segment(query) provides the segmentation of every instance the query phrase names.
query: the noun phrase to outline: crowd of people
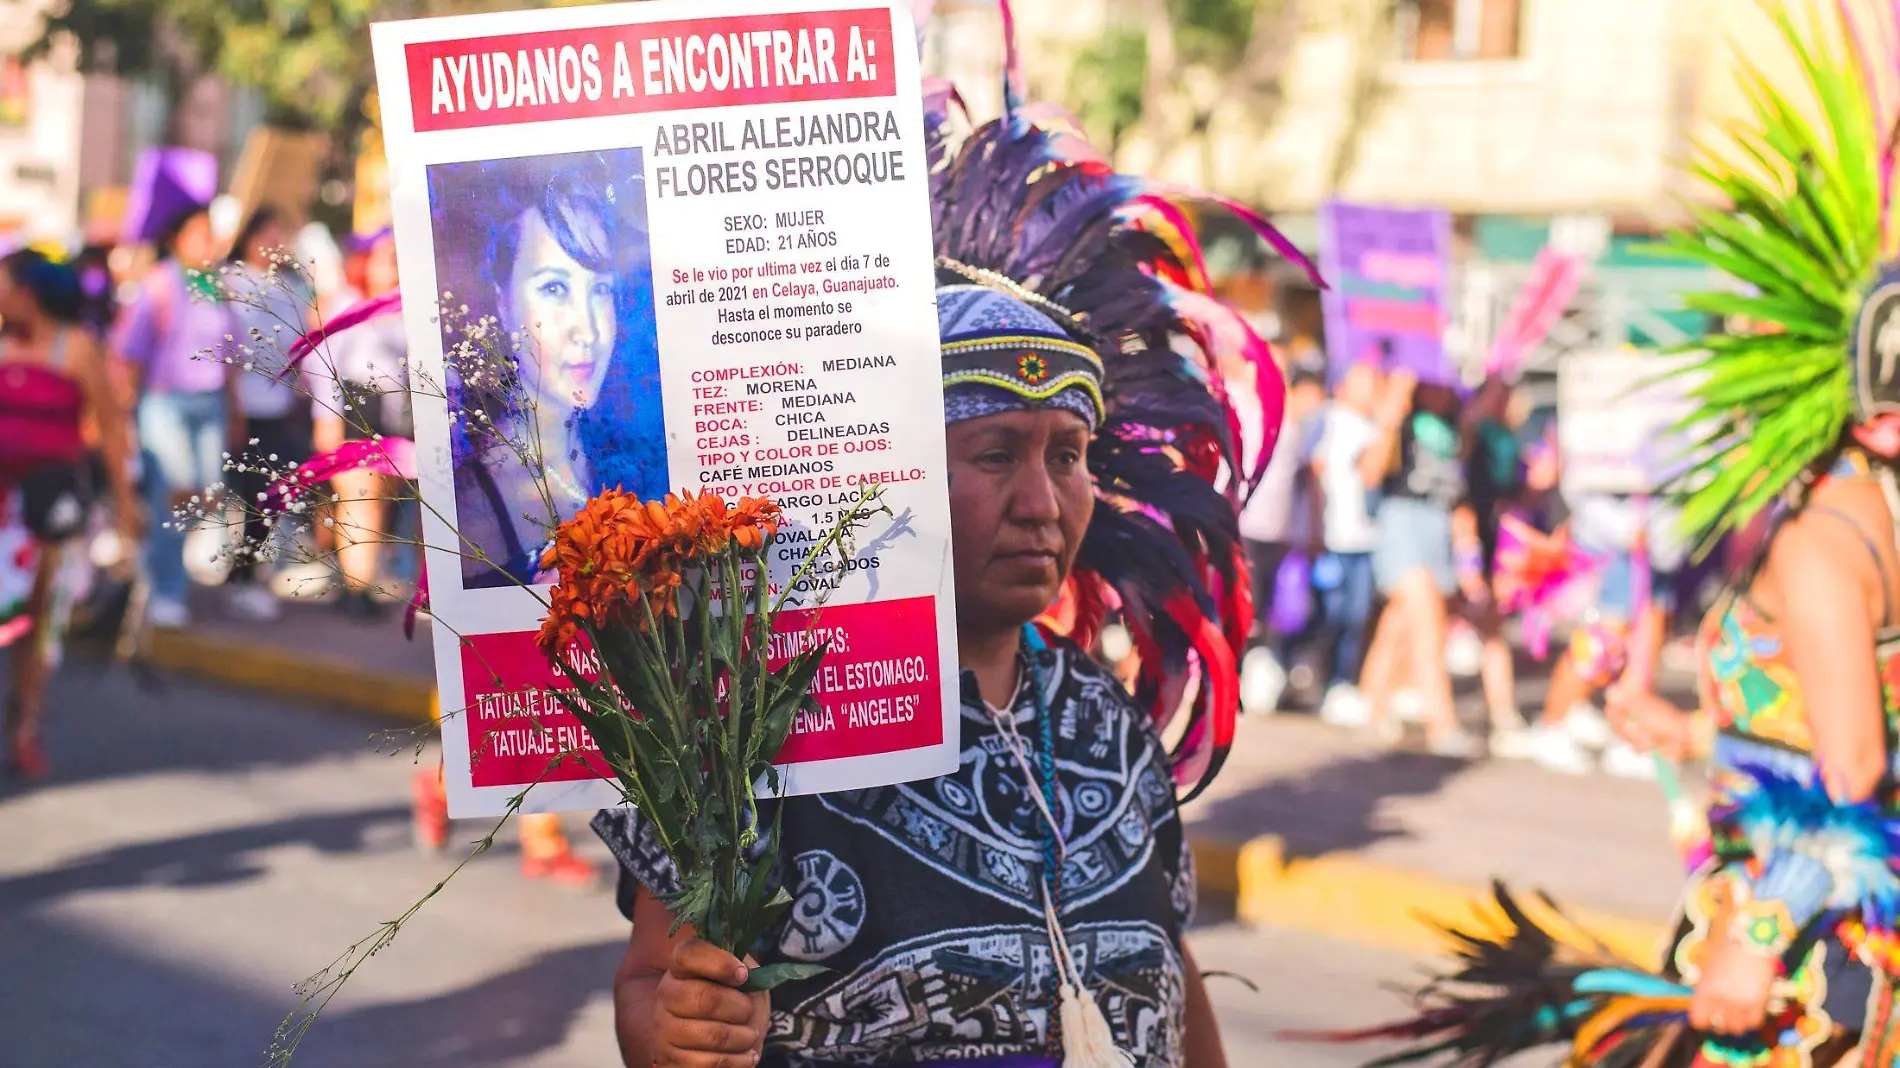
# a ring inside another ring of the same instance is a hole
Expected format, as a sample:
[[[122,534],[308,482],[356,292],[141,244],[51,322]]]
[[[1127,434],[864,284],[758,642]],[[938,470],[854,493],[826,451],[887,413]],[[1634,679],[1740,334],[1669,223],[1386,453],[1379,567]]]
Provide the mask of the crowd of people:
[[[0,257],[0,644],[10,647],[5,724],[5,770],[28,781],[50,774],[40,731],[47,684],[75,612],[113,616],[95,623],[129,633],[190,627],[196,610],[255,625],[279,618],[285,598],[332,603],[347,619],[386,620],[420,575],[414,495],[384,473],[345,469],[331,481],[331,504],[317,523],[273,524],[254,506],[276,475],[354,438],[412,434],[402,319],[385,316],[326,340],[320,355],[285,373],[294,339],[348,309],[398,289],[394,237],[388,229],[348,237],[340,246],[319,223],[294,231],[276,209],[261,207],[221,234],[209,205],[188,205],[165,222],[148,248],[89,246],[73,254],[36,243]],[[574,851],[555,815],[522,818],[523,874],[573,884],[592,883],[597,871]],[[447,813],[438,767],[416,774],[414,822],[418,845],[431,851],[446,845]],[[194,586],[222,586],[222,596],[190,596]]]
[[[399,523],[388,487],[358,485],[353,472],[335,481],[337,522],[267,527],[254,510],[218,503],[257,499],[271,476],[343,438],[351,391],[374,389],[406,408],[407,391],[386,385],[404,366],[401,332],[364,331],[350,335],[293,374],[281,374],[293,339],[332,314],[396,286],[393,239],[388,231],[350,237],[341,249],[321,225],[295,231],[268,205],[221,231],[208,204],[177,208],[146,245],[65,249],[43,243],[15,247],[0,263],[0,493],[0,535],[11,548],[0,583],[0,621],[7,626],[13,661],[7,699],[6,763],[29,778],[47,769],[37,730],[44,686],[74,608],[111,586],[122,627],[172,629],[190,626],[195,608],[254,623],[278,617],[284,595],[334,600],[353,616],[377,618],[415,576],[380,536]],[[345,564],[338,578],[312,560],[334,548]],[[224,586],[223,599],[190,597],[194,584]],[[180,508],[212,513],[198,522],[179,521]],[[268,458],[267,465],[233,462],[244,456]],[[292,539],[310,551],[281,553]]]
[[[1592,561],[1592,618],[1630,631],[1654,661],[1672,636],[1678,596],[1699,601],[1703,574],[1692,571],[1670,507],[1638,496],[1600,492],[1565,477],[1552,409],[1536,407],[1527,391],[1494,374],[1472,389],[1452,381],[1427,381],[1379,353],[1330,368],[1314,346],[1289,345],[1287,414],[1277,447],[1239,521],[1253,571],[1256,633],[1242,666],[1241,705],[1250,715],[1310,706],[1326,724],[1369,731],[1384,744],[1398,744],[1416,722],[1429,752],[1449,757],[1530,760],[1562,773],[1652,776],[1654,763],[1614,737],[1595,702],[1599,695],[1565,646],[1553,651],[1547,700],[1530,718],[1520,706],[1516,677],[1524,644],[1500,594],[1499,534],[1507,516],[1577,548]],[[1454,677],[1477,675],[1489,734],[1483,747],[1454,712]],[[1244,427],[1254,449],[1259,428]]]

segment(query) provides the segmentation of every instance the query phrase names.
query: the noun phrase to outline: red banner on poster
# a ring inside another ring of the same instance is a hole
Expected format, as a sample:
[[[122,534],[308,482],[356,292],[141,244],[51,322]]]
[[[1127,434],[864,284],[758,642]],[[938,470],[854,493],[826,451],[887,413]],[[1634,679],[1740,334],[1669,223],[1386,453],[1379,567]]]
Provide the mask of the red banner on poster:
[[[717,107],[888,96],[894,94],[895,67],[889,9],[873,8],[618,25],[407,44],[405,52],[414,128],[418,132]]]
[[[829,647],[812,687],[819,709],[800,713],[777,762],[781,765],[911,750],[940,743],[945,729],[938,667],[935,598],[919,597],[884,602],[828,606],[815,611],[786,611],[776,619],[772,659],[775,665],[820,642]],[[475,786],[516,786],[537,781],[568,782],[609,776],[587,733],[550,692],[572,686],[534,646],[535,631],[469,635],[461,642],[472,781]]]

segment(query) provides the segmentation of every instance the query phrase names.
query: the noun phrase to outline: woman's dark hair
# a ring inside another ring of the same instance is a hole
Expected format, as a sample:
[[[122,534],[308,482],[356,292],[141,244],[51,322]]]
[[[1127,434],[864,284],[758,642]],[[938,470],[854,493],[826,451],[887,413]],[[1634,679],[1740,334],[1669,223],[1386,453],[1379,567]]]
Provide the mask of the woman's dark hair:
[[[505,291],[512,274],[520,243],[521,219],[530,208],[538,212],[557,244],[580,265],[596,273],[622,274],[628,265],[616,237],[620,218],[614,184],[602,168],[583,167],[551,171],[523,192],[527,195],[505,202],[508,214],[490,229],[485,279],[497,292]]]
[[[13,284],[28,291],[49,317],[58,322],[72,324],[80,322],[85,303],[85,295],[77,274],[65,264],[55,262],[37,250],[26,247],[0,258],[0,270],[4,270]]]
[[[175,259],[178,238],[188,223],[197,217],[208,215],[208,206],[194,203],[183,207],[160,228],[154,241],[161,260]]]
[[[249,251],[249,247],[256,239],[258,234],[281,219],[281,213],[275,208],[269,205],[263,205],[253,211],[239,229],[231,245],[227,255],[227,262],[237,263],[245,259]]]

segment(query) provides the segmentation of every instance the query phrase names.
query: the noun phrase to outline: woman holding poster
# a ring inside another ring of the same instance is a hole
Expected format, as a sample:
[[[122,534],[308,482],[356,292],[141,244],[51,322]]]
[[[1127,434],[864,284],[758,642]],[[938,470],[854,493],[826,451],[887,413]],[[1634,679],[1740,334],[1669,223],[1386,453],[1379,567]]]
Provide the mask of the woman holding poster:
[[[666,489],[662,423],[657,404],[635,404],[637,396],[657,397],[657,368],[638,148],[437,165],[429,171],[439,275],[449,292],[443,322],[461,331],[450,364],[458,424],[455,440],[457,524],[463,543],[465,588],[496,587],[532,581],[549,530],[605,486],[654,497]],[[490,324],[485,341],[471,340],[470,324]]]
[[[1255,402],[1277,424],[1285,388],[1264,346],[1228,308],[1193,291],[1192,257],[1130,223],[1145,186],[1062,155],[1074,142],[1011,117],[979,129],[933,178],[951,525],[962,683],[960,767],[939,779],[784,800],[779,855],[791,910],[752,952],[756,963],[815,962],[827,970],[759,994],[740,991],[747,965],[672,924],[665,898],[682,888],[652,823],[631,807],[603,811],[594,824],[623,866],[618,902],[633,930],[616,982],[618,1030],[625,1063],[636,1066],[950,1063],[1017,1068],[1222,1068],[1227,1063],[1200,973],[1184,940],[1196,886],[1172,783],[1208,781],[1231,739],[1236,700],[1235,658],[1251,626],[1234,500],[1215,487],[1242,483],[1225,398],[1209,387],[1215,354],[1199,345],[1177,354],[1168,338],[1214,338],[1217,321],[1265,371]],[[1133,698],[1087,651],[1109,603],[1122,605],[1143,663]],[[1181,702],[1189,662],[1203,678],[1182,747],[1171,759],[1154,725]],[[1038,620],[1063,593],[1076,617],[1066,636]]]

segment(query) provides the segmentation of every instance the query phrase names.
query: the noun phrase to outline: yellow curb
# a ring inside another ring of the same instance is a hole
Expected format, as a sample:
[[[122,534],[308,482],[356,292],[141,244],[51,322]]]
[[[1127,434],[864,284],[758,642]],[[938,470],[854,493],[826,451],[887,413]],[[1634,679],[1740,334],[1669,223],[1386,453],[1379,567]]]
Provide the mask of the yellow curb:
[[[351,663],[317,655],[289,652],[277,647],[173,630],[153,630],[147,643],[148,660],[157,667],[205,680],[247,688],[306,703],[340,706],[410,723],[429,723],[434,713],[436,697],[432,682],[404,675],[366,673]]]
[[[1237,901],[1239,890],[1239,861],[1241,849],[1231,843],[1207,840],[1190,835],[1189,844],[1195,868],[1197,895],[1202,902],[1216,902],[1231,906]]]
[[[1504,929],[1488,889],[1463,886],[1345,856],[1288,859],[1285,843],[1275,836],[1251,839],[1236,851],[1236,915],[1243,923],[1290,927],[1396,951],[1436,955],[1450,944],[1434,922],[1489,932]],[[1636,963],[1658,960],[1671,930],[1663,923],[1565,908],[1570,923]],[[1524,886],[1519,900],[1537,920],[1560,932],[1566,925],[1531,898],[1534,887]]]

